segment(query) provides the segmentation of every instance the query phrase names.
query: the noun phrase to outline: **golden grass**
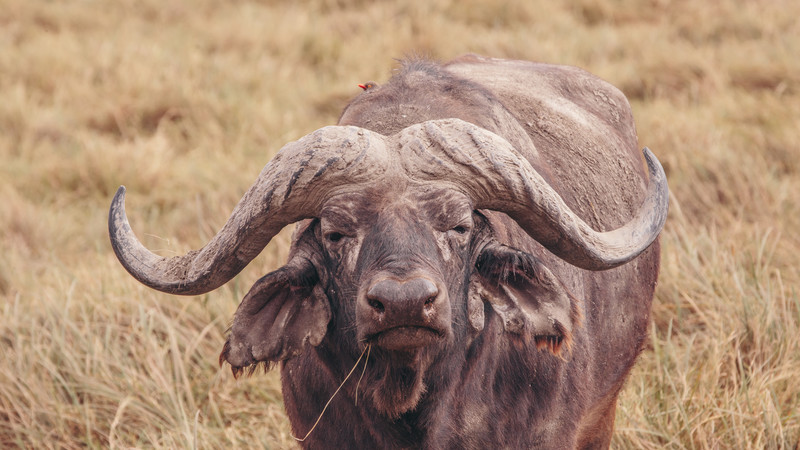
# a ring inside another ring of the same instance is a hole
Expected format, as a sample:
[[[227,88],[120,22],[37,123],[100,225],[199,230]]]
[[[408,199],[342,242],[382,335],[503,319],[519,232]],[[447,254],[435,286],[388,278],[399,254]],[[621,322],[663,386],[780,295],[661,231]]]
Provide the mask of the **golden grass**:
[[[235,204],[265,163],[286,142],[336,120],[340,108],[363,81],[385,81],[395,63],[391,58],[418,53],[446,59],[468,52],[581,66],[620,87],[631,99],[642,144],[654,149],[667,170],[674,201],[663,237],[662,273],[654,305],[651,341],[620,397],[614,448],[798,448],[800,437],[800,150],[800,3],[788,0],[690,2],[682,0],[581,0],[566,6],[544,1],[435,0],[428,2],[337,0],[293,1],[176,1],[54,2],[3,0],[0,10],[0,360],[0,447],[284,448],[294,446],[282,408],[277,371],[236,381],[216,364],[227,324],[244,292],[260,276],[280,265],[289,249],[286,230],[235,281],[213,293],[195,298],[171,297],[140,286],[116,262],[106,236],[106,209],[118,184],[129,186],[128,215],[145,244],[167,255],[199,247],[222,225]]]

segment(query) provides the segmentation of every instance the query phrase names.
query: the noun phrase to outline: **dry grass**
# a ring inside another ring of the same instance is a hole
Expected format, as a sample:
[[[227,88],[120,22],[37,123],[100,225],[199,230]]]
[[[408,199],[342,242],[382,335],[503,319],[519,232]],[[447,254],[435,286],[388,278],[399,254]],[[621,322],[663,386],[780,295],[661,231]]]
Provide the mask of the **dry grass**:
[[[0,447],[284,448],[292,446],[276,373],[235,381],[215,364],[227,324],[246,287],[286,258],[288,235],[284,232],[236,281],[204,297],[179,299],[139,286],[116,262],[106,238],[106,209],[117,185],[127,184],[129,216],[147,245],[167,255],[198,247],[220,227],[247,186],[281,144],[334,121],[347,98],[357,93],[357,82],[386,80],[397,56],[420,52],[443,60],[467,52],[582,66],[621,87],[631,99],[642,144],[653,148],[666,167],[673,193],[671,214],[663,236],[663,269],[654,309],[650,349],[644,353],[622,395],[617,416],[616,448],[798,448],[800,429],[800,153],[800,3],[793,1],[583,0],[564,6],[544,1],[437,0],[425,2],[339,0],[291,1],[117,1],[113,2],[2,0],[0,7],[0,359]]]

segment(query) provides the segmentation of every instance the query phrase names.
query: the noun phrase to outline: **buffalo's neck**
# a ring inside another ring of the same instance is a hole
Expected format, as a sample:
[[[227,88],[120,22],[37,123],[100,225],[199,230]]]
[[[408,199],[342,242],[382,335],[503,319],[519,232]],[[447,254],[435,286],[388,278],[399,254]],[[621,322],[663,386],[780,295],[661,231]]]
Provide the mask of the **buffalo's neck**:
[[[405,357],[389,363],[391,355],[370,351],[367,371],[363,371],[364,357],[356,366],[356,359],[344,359],[340,349],[329,341],[284,365],[284,394],[287,410],[297,434],[305,434],[349,372],[357,366],[330,405],[312,435],[325,436],[327,441],[319,444],[331,449],[332,439],[351,446],[353,442],[383,448],[410,448],[446,446],[451,448],[480,446],[481,442],[470,440],[477,436],[487,437],[507,426],[498,420],[515,421],[517,416],[529,418],[518,425],[523,435],[529,435],[536,426],[536,412],[530,415],[524,410],[546,412],[557,396],[554,390],[540,388],[539,380],[556,379],[562,375],[563,363],[548,360],[549,356],[522,342],[515,342],[502,332],[502,324],[494,314],[488,313],[485,330],[472,339],[469,345],[452,345],[434,355],[420,355],[417,359]],[[400,404],[412,395],[413,381],[418,377],[423,381],[423,390],[410,409],[394,415],[388,414],[376,403],[397,400]],[[293,380],[285,373],[290,369]],[[297,404],[301,397],[305,403]]]
[[[441,428],[442,421],[447,420],[459,380],[453,373],[461,373],[465,364],[466,352],[457,352],[448,344],[434,352],[428,351],[400,353],[371,349],[359,358],[344,358],[340,355],[354,353],[344,351],[330,339],[326,339],[322,344],[285,363],[281,369],[285,404],[296,437],[302,437],[311,428],[328,401],[333,398],[320,422],[305,444],[310,448],[316,448],[314,436],[325,436],[327,441],[317,443],[322,447],[333,448],[336,440],[351,447],[355,441],[360,447],[393,448],[418,448],[430,439],[430,433]],[[343,388],[334,396],[340,384]],[[352,374],[342,383],[352,369]]]

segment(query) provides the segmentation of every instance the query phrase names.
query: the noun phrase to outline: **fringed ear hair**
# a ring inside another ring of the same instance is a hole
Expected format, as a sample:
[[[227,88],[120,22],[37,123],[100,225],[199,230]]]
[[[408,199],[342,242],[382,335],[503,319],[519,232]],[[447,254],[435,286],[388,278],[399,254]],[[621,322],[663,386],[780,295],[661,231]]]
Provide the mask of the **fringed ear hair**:
[[[581,318],[578,302],[552,272],[532,255],[504,245],[493,243],[485,246],[476,261],[476,273],[471,281],[471,297],[479,298],[490,304],[493,309],[503,320],[504,328],[507,333],[521,337],[523,341],[535,345],[537,349],[549,351],[556,356],[563,357],[564,350],[569,351],[572,344],[572,330],[580,324]]]

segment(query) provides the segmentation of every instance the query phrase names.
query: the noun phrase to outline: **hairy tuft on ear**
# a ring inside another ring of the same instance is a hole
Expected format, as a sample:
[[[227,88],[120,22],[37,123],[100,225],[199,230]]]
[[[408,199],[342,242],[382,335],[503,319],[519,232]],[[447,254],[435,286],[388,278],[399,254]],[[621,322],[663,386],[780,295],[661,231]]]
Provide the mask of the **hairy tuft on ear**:
[[[572,330],[580,324],[581,316],[577,301],[547,267],[531,254],[493,242],[483,248],[476,261],[475,270],[470,283],[470,298],[478,298],[489,303],[494,311],[502,318],[505,331],[520,337],[526,342],[531,342],[540,350],[547,350],[560,357],[572,347]]]
[[[266,370],[274,363],[288,359],[301,353],[306,344],[318,345],[326,333],[331,314],[327,298],[316,282],[315,270],[311,262],[303,258],[295,258],[285,266],[269,274],[257,281],[242,301],[235,315],[229,336],[220,355],[220,362],[230,362],[234,376],[239,376],[247,367],[252,375],[260,362]]]
[[[219,363],[229,362],[235,378],[246,372],[250,375],[260,367],[267,371],[276,363],[300,354],[306,345],[319,345],[326,333],[331,314],[329,301],[320,284],[319,273],[311,260],[317,247],[312,230],[306,229],[296,242],[290,259],[285,266],[266,275],[256,282],[242,301],[235,314],[228,338],[220,355]]]
[[[537,265],[538,261],[531,255],[525,252],[513,249],[513,248],[497,244],[499,245],[489,245],[485,247],[478,257],[475,264],[476,268],[482,276],[497,283],[518,283],[527,280],[538,281]]]

